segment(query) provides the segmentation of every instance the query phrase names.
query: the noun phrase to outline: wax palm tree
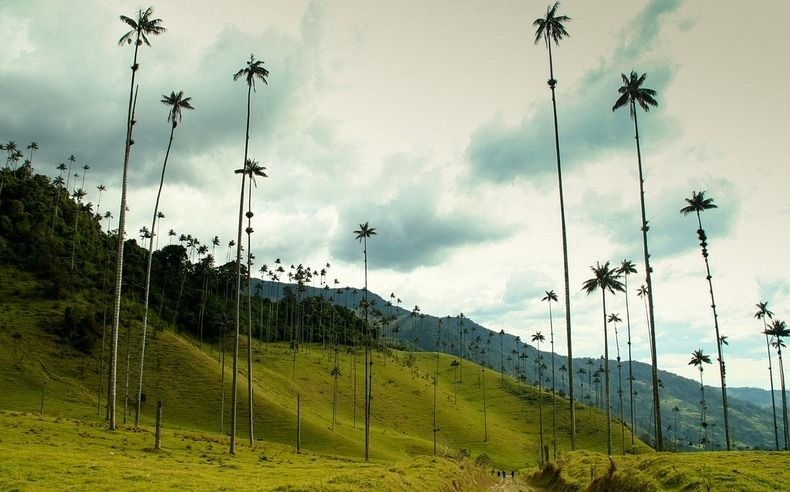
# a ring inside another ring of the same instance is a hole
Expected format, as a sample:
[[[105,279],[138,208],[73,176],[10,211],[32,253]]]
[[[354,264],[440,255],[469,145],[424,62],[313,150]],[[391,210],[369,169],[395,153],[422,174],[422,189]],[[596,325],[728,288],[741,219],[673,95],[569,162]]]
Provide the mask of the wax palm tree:
[[[248,210],[246,214],[248,221],[248,225],[246,229],[247,239],[247,288],[248,328],[247,332],[248,338],[247,352],[248,360],[248,415],[249,437],[250,447],[254,447],[253,416],[253,400],[252,367],[252,309],[251,282],[252,262],[253,256],[251,248],[251,235],[253,231],[251,224],[251,219],[253,215],[251,208],[251,200],[252,186],[257,186],[256,177],[266,177],[265,168],[256,161],[252,159],[248,159],[244,171],[247,175],[248,179],[248,188],[247,192],[248,204]]]
[[[606,292],[608,291],[613,294],[617,291],[623,292],[624,288],[623,284],[619,279],[620,275],[617,269],[610,269],[608,260],[603,266],[599,262],[591,269],[595,275],[583,283],[583,288],[588,295],[600,289],[602,294],[603,325],[604,333],[604,388],[606,404],[607,424],[607,451],[610,456],[612,453],[611,406],[610,401],[609,374],[608,335],[607,331]]]
[[[695,213],[698,220],[698,228],[697,232],[703,257],[705,262],[706,274],[711,302],[717,346],[718,361],[720,370],[725,434],[726,450],[730,450],[729,428],[728,421],[728,403],[726,391],[726,373],[725,364],[722,351],[722,346],[712,282],[712,278],[708,259],[707,238],[701,222],[701,212],[718,207],[713,202],[713,198],[706,198],[704,190],[699,192],[692,192],[692,197],[685,199],[687,205],[679,210],[685,216],[691,213]]]
[[[621,74],[623,85],[618,90],[620,96],[612,107],[612,112],[628,104],[630,116],[634,123],[635,136],[637,155],[640,193],[641,225],[645,271],[645,279],[647,292],[648,320],[652,369],[653,411],[655,415],[655,433],[656,449],[662,451],[663,445],[658,381],[653,293],[649,250],[648,245],[648,222],[646,218],[644,182],[638,126],[637,105],[647,112],[651,106],[656,107],[658,104],[655,98],[656,91],[642,87],[646,77],[646,73],[639,76],[633,70],[629,76]]]
[[[700,373],[700,386],[701,396],[700,421],[701,431],[703,435],[699,443],[707,445],[707,433],[706,410],[706,403],[704,393],[703,373],[704,363],[711,364],[711,360],[709,355],[703,353],[703,349],[698,349],[692,353],[692,356],[688,364],[698,368]]]
[[[773,421],[775,438],[775,449],[779,451],[779,444],[778,429],[776,413],[776,406],[774,388],[772,366],[772,361],[768,328],[767,319],[773,319],[773,313],[768,308],[768,301],[756,303],[758,310],[754,315],[755,318],[763,321],[763,333],[765,336],[767,351],[769,366],[769,376],[771,392]]]
[[[618,270],[623,279],[626,309],[627,340],[628,352],[628,370],[630,414],[631,428],[631,442],[632,450],[635,450],[635,439],[636,427],[634,403],[632,355],[630,312],[628,297],[628,274],[637,273],[635,265],[630,259],[623,259]]]
[[[369,457],[370,423],[370,413],[372,374],[372,362],[370,329],[368,322],[368,312],[369,308],[367,295],[368,291],[367,273],[368,269],[367,252],[367,239],[377,234],[375,227],[370,227],[369,222],[365,222],[364,224],[360,224],[359,229],[354,231],[355,238],[363,243],[364,265],[364,282],[363,303],[365,318],[366,341],[365,346],[365,454],[365,461],[368,461]]]
[[[551,92],[553,115],[553,121],[557,167],[563,253],[563,257],[565,300],[565,312],[569,373],[569,405],[571,444],[572,451],[576,449],[576,431],[573,378],[573,367],[571,317],[569,286],[569,269],[567,235],[560,149],[558,130],[558,122],[555,89],[557,82],[554,76],[551,46],[553,42],[556,46],[561,39],[569,35],[563,24],[570,21],[570,17],[563,15],[557,15],[558,1],[553,6],[548,8],[545,17],[537,18],[532,24],[536,28],[535,43],[544,41],[548,50],[550,75],[548,82]]]
[[[549,307],[550,327],[551,362],[552,382],[552,394],[556,394],[556,384],[554,339],[553,324],[553,318],[551,304],[553,302],[558,302],[557,294],[552,290],[545,292],[545,296],[541,300],[547,302]],[[557,425],[556,416],[556,398],[552,398],[552,407],[553,411],[552,418],[552,425],[554,445],[554,459],[556,459],[556,429]]]
[[[243,169],[235,171],[242,174],[241,193],[238,220],[238,228],[236,244],[236,313],[232,391],[232,406],[230,452],[235,455],[235,442],[237,411],[237,389],[236,385],[238,366],[238,351],[239,341],[241,290],[241,238],[243,221],[244,193],[245,179],[247,175]],[[260,60],[255,60],[254,55],[251,55],[246,67],[235,73],[233,77],[234,81],[243,77],[248,85],[245,138],[243,165],[246,170],[248,161],[251,109],[251,94],[255,87],[256,78],[267,84],[268,70],[263,67],[264,62]]]
[[[618,313],[611,313],[606,320],[614,326],[616,346],[616,354],[618,377],[618,391],[620,412],[621,428],[622,450],[624,455],[626,450],[625,436],[623,395],[622,378],[622,368],[619,344],[619,336],[617,328],[617,323],[623,322],[621,318],[620,318]],[[625,287],[623,292],[626,292]]]
[[[75,215],[75,221],[73,235],[72,251],[71,264],[71,272],[74,272],[75,265],[76,251],[76,247],[78,232],[78,228],[80,212],[81,211],[82,199],[88,194],[82,188],[78,188],[71,196],[76,200],[77,209],[77,213]]]
[[[541,462],[543,461],[544,455],[544,436],[543,419],[542,396],[542,374],[541,367],[540,344],[545,341],[545,336],[539,331],[531,336],[531,341],[536,344],[538,353],[536,357],[536,369],[538,376],[538,381],[539,391],[538,395],[539,405],[539,420],[540,444]]]
[[[116,429],[115,413],[115,403],[117,382],[116,377],[118,338],[118,332],[120,313],[122,278],[123,273],[124,241],[126,218],[126,205],[128,166],[132,141],[132,132],[134,121],[135,77],[139,66],[137,61],[139,47],[143,44],[150,46],[148,36],[159,35],[165,32],[161,19],[152,19],[153,9],[150,7],[145,10],[139,9],[135,19],[121,15],[120,20],[132,28],[120,38],[119,45],[134,43],[134,51],[128,108],[126,124],[126,134],[122,181],[120,210],[119,214],[116,269],[116,279],[110,363],[109,371],[110,375],[108,401],[109,427],[112,431]]]
[[[772,345],[777,351],[780,367],[780,375],[782,406],[782,413],[784,434],[785,450],[788,450],[788,445],[790,441],[790,435],[788,427],[788,418],[786,394],[785,379],[783,367],[782,350],[786,345],[782,339],[790,336],[790,331],[784,321],[774,319],[768,326],[767,334],[772,337]]]
[[[163,95],[160,102],[169,107],[167,121],[170,125],[170,130],[167,149],[164,159],[152,217],[151,235],[158,230],[157,220],[160,216],[159,205],[168,161],[174,137],[174,130],[182,119],[182,110],[193,110],[194,108],[191,103],[191,97],[184,97],[183,91],[176,93],[172,90],[170,95]],[[151,239],[148,246],[148,254],[145,281],[144,311],[141,341],[139,375],[137,394],[137,406],[135,420],[135,427],[139,427],[139,421],[141,409],[143,379],[148,317],[153,247],[154,243]]]

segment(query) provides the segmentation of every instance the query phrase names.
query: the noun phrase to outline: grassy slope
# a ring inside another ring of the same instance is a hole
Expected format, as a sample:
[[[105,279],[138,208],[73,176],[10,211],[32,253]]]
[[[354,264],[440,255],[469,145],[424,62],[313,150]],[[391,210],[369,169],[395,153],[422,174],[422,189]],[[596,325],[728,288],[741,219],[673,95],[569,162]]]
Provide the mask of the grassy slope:
[[[447,490],[476,489],[491,480],[487,473],[468,462],[429,457],[418,457],[393,463],[380,461],[367,463],[351,459],[335,458],[308,453],[294,454],[288,446],[268,443],[253,450],[242,448],[234,457],[227,454],[227,439],[219,436],[211,437],[188,431],[164,430],[162,452],[152,452],[153,436],[147,430],[137,431],[126,428],[111,434],[100,422],[43,417],[0,411],[0,456],[0,490],[165,490],[301,490],[308,491],[393,490]]]
[[[0,268],[0,397],[0,409],[38,413],[44,393],[44,416],[86,420],[100,426],[104,422],[97,405],[100,343],[87,355],[62,344],[47,329],[62,318],[65,306],[91,304],[82,298],[58,301],[39,300],[35,278],[16,271]],[[283,344],[261,345],[254,341],[255,425],[257,439],[294,449],[296,432],[296,394],[301,395],[301,449],[325,455],[359,458],[363,455],[363,421],[364,355],[357,355],[357,405],[354,419],[354,355],[344,347],[339,352],[338,406],[336,422],[332,430],[333,351],[307,345],[297,355],[295,386],[292,379],[293,353]],[[508,379],[464,361],[462,382],[455,384],[457,376],[450,356],[440,354],[437,402],[438,453],[449,456],[486,454],[494,465],[514,470],[534,466],[538,458],[538,391],[532,387],[523,388]],[[220,440],[227,439],[220,432],[220,370],[218,346],[205,344],[200,349],[196,342],[168,331],[159,331],[152,320],[147,350],[142,423],[150,428],[157,399],[163,401],[167,429],[201,432]],[[406,367],[407,353],[397,352],[386,355],[375,352],[371,444],[371,459],[405,463],[417,456],[433,455],[433,376],[438,355],[430,353],[416,353],[414,367]],[[604,450],[603,415],[586,409],[578,412],[578,447]],[[239,397],[238,433],[240,448],[247,449],[246,376],[246,343],[242,343]],[[566,400],[558,400],[558,454],[569,452]],[[128,329],[120,332],[119,375],[119,423],[123,420],[124,375]],[[140,322],[134,321],[132,327],[130,396],[135,398]],[[229,431],[231,358],[227,356],[224,433]],[[551,396],[543,393],[545,442],[551,443]],[[488,440],[484,441],[481,377],[486,385]],[[133,403],[129,403],[128,427],[133,423]],[[621,449],[618,431],[614,440],[616,450]]]

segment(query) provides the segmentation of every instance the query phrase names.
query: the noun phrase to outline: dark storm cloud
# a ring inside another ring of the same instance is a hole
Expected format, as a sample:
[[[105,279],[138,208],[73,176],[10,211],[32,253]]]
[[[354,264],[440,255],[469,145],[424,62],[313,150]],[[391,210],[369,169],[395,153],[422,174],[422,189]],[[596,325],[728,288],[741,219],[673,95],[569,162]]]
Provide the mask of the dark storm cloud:
[[[670,84],[674,75],[667,62],[643,62],[654,58],[649,56],[660,30],[660,21],[664,14],[673,12],[680,2],[668,2],[652,2],[621,35],[623,43],[607,62],[586,74],[575,89],[564,91],[560,83],[557,88],[559,129],[563,169],[573,169],[610,151],[632,150],[633,123],[629,120],[627,107],[613,114],[611,109],[618,96],[617,90],[622,84],[620,73],[628,74],[632,69],[649,75],[644,86],[658,91],[659,107],[652,112],[660,112],[661,96]],[[496,182],[506,182],[521,177],[538,177],[556,169],[552,108],[548,96],[518,126],[509,127],[496,120],[483,124],[472,136],[466,151],[473,178]],[[661,142],[677,132],[676,125],[666,117],[644,116],[640,113],[640,130],[648,135],[651,142]],[[562,51],[558,49],[554,56],[560,57]],[[649,66],[638,66],[643,63]]]
[[[341,212],[340,223],[348,226],[333,238],[332,252],[334,257],[347,262],[358,262],[362,256],[361,246],[354,238],[353,231],[359,229],[358,225],[368,221],[378,234],[370,239],[368,249],[370,266],[374,268],[387,268],[398,271],[410,271],[419,267],[429,267],[443,263],[456,251],[463,247],[501,240],[509,235],[506,228],[464,211],[439,212],[439,189],[427,183],[410,187],[403,187],[397,195],[385,203],[366,206],[350,205]]]

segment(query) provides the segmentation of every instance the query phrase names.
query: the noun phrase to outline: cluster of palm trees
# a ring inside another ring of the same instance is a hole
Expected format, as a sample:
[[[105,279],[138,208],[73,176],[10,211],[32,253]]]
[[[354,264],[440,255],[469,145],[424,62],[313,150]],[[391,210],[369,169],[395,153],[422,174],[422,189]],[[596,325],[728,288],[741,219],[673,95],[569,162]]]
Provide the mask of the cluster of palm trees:
[[[548,83],[551,93],[559,192],[562,236],[565,297],[565,310],[568,360],[570,427],[571,448],[576,449],[575,435],[576,431],[574,397],[571,310],[570,304],[568,254],[564,196],[559,138],[556,92],[557,81],[555,77],[552,52],[552,42],[557,46],[562,39],[570,35],[563,24],[571,20],[568,16],[557,14],[559,2],[555,2],[553,6],[548,7],[545,16],[536,19],[533,24],[536,28],[535,44],[543,40],[548,50],[550,76]],[[628,76],[622,74],[623,85],[618,90],[620,95],[612,107],[613,111],[625,106],[629,107],[634,126],[638,165],[643,247],[648,310],[648,319],[651,350],[653,397],[655,420],[655,440],[658,451],[662,449],[661,421],[658,388],[655,330],[650,259],[648,244],[648,222],[646,217],[644,193],[644,183],[636,106],[646,111],[658,104],[655,98],[656,92],[643,86],[647,74],[638,75],[634,70]]]
[[[153,8],[139,9],[134,17],[120,16],[120,20],[131,29],[119,39],[119,45],[133,45],[134,49],[127,115],[118,233],[115,293],[109,374],[108,409],[109,428],[114,430],[116,426],[115,412],[117,385],[116,369],[117,365],[118,332],[120,313],[127,203],[127,183],[133,138],[137,92],[136,78],[139,67],[138,58],[140,46],[151,46],[149,38],[167,32],[160,19],[153,17]],[[238,358],[241,303],[241,267],[242,229],[246,231],[248,238],[247,252],[249,269],[253,258],[250,245],[250,236],[253,231],[251,224],[251,190],[257,176],[265,177],[264,168],[249,156],[251,108],[251,97],[257,79],[267,83],[268,71],[252,54],[246,66],[233,75],[233,80],[244,79],[247,84],[247,105],[245,143],[242,169],[235,171],[242,176],[237,240],[236,238],[236,309],[233,372],[232,408],[230,452],[235,453]],[[176,127],[181,120],[183,111],[194,109],[190,97],[185,97],[183,91],[172,91],[170,95],[164,95],[161,102],[169,107],[167,120],[170,125],[170,134],[154,208],[151,228],[143,237],[149,239],[148,262],[146,277],[145,304],[141,349],[139,380],[137,395],[138,413],[135,424],[139,424],[139,413],[143,378],[144,356],[147,322],[153,237],[157,229],[157,220],[161,217],[159,205],[166,169]],[[249,431],[250,445],[254,445],[252,397],[252,371],[248,369],[249,409]],[[248,196],[247,227],[243,229],[245,192]],[[248,303],[248,321],[251,326],[251,299]],[[249,343],[248,364],[251,370],[251,344]],[[252,330],[247,330],[250,337]]]
[[[775,443],[775,449],[780,450],[780,440],[777,421],[771,346],[776,350],[779,363],[781,404],[782,412],[782,438],[784,450],[790,450],[790,429],[788,425],[788,416],[786,392],[785,378],[783,365],[782,350],[786,345],[783,339],[790,337],[790,330],[785,322],[774,318],[774,313],[768,309],[768,301],[762,301],[756,304],[757,310],[753,316],[763,322],[763,333],[765,337],[769,366],[768,364],[771,395],[771,402]]]

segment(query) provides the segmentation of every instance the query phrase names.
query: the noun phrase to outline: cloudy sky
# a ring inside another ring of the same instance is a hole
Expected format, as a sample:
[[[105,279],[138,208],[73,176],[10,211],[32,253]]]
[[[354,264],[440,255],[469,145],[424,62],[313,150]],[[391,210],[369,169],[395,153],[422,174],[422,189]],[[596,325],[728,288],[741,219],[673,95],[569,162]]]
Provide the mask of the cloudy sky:
[[[167,242],[166,229],[193,235],[207,245],[216,234],[223,243],[215,255],[223,262],[235,233],[239,179],[233,172],[243,161],[246,85],[231,78],[253,54],[271,71],[267,86],[259,83],[252,102],[251,156],[268,168],[254,192],[253,250],[258,267],[277,258],[318,268],[330,263],[329,277],[345,285],[362,286],[362,249],[351,232],[368,220],[378,233],[369,243],[371,290],[438,316],[462,313],[489,328],[527,337],[539,330],[548,334],[548,305],[540,300],[547,289],[563,295],[561,237],[546,48],[535,44],[533,22],[549,5],[538,1],[230,0],[224,2],[161,0],[153,10],[169,31],[141,49],[136,133],[130,168],[129,235],[149,223],[169,129],[161,95],[183,90],[195,107],[177,128],[164,190],[161,244]],[[790,268],[787,261],[789,204],[785,189],[790,177],[782,142],[787,140],[786,104],[779,96],[786,74],[789,3],[771,0],[752,13],[736,0],[598,1],[568,0],[559,5],[570,34],[554,51],[568,228],[574,355],[595,357],[603,353],[600,295],[587,296],[581,288],[595,262],[633,260],[640,272],[628,278],[635,359],[649,361],[644,305],[634,293],[643,280],[637,172],[633,128],[626,109],[612,113],[622,73],[647,72],[646,86],[658,92],[659,107],[639,114],[650,234],[660,367],[696,379],[696,372],[686,364],[693,349],[716,352],[704,265],[697,243],[695,218],[677,213],[692,192],[704,190],[720,207],[704,213],[721,331],[728,339],[728,385],[768,387],[765,339],[754,316],[756,302],[765,299],[778,318],[790,318]],[[106,185],[100,208],[118,214],[132,47],[116,43],[128,28],[118,19],[149,5],[126,1],[3,0],[0,9],[4,46],[0,53],[0,142],[39,143],[33,158],[35,171],[55,176],[55,167],[73,153],[80,169],[87,164],[88,200],[98,203],[98,184]],[[609,311],[625,316],[625,295],[608,298]],[[557,329],[557,348],[564,353],[565,330]],[[553,305],[556,322],[562,327],[562,306]],[[706,370],[713,385],[719,369]]]

